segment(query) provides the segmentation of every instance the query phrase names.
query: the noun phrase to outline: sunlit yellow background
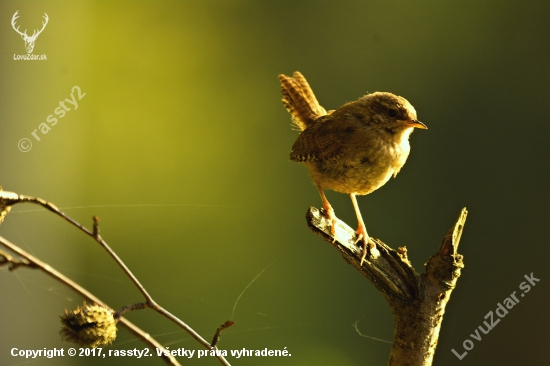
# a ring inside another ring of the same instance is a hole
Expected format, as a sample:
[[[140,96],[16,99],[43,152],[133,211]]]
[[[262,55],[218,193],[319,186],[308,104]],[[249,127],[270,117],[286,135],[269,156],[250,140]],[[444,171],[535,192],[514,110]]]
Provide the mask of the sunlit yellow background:
[[[385,365],[391,345],[359,336],[352,326],[357,321],[362,334],[391,341],[393,318],[381,295],[328,244],[308,230],[303,216],[309,206],[321,203],[304,167],[289,161],[288,153],[297,133],[290,128],[290,117],[282,106],[277,75],[299,70],[307,77],[322,105],[331,110],[368,92],[389,91],[407,97],[429,129],[411,135],[412,155],[397,179],[359,201],[369,232],[394,247],[406,245],[417,271],[436,249],[464,205],[470,212],[460,249],[466,265],[446,312],[434,365],[547,365],[550,361],[548,334],[549,186],[550,6],[548,2],[473,1],[1,1],[0,6],[0,184],[6,190],[47,199],[90,228],[92,215],[100,216],[102,234],[158,301],[209,340],[217,327],[231,317],[236,298],[261,271],[268,267],[241,297],[234,313],[235,325],[223,334],[220,349],[289,349],[291,358],[228,358],[233,365]],[[62,310],[80,305],[83,299],[38,272],[23,268],[12,273],[0,268],[0,365],[160,365],[160,359],[68,358],[26,360],[10,356],[10,349],[70,348],[58,335]],[[142,300],[139,293],[98,245],[61,220],[31,205],[16,206],[0,229],[0,234],[79,282],[116,309]],[[511,294],[531,271],[541,280],[461,362],[453,354],[492,310]],[[149,310],[127,314],[129,318],[170,348],[201,348],[186,333]],[[26,54],[24,43],[9,22],[18,9],[20,29],[39,29],[45,12],[50,22],[37,39],[33,54],[47,54],[47,61],[15,61],[13,55]],[[48,118],[77,85],[86,96],[37,141],[31,133]],[[348,197],[331,192],[327,194],[339,217],[355,227],[356,220]],[[145,345],[122,329],[111,349],[141,348]],[[179,360],[189,365],[217,365],[216,359]],[[31,151],[21,153],[17,143],[25,137],[33,142]]]

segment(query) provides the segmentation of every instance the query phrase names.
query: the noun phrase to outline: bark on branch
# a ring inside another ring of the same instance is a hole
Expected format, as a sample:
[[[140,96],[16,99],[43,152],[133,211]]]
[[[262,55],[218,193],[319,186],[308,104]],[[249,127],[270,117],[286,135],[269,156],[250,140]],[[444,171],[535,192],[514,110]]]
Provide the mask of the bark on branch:
[[[467,214],[467,209],[463,208],[456,222],[444,239],[439,249],[425,264],[425,273],[420,274],[415,271],[407,257],[407,251],[405,247],[394,250],[378,239],[373,239],[376,245],[369,253],[361,266],[362,247],[356,245],[357,235],[351,227],[339,220],[335,228],[335,235],[331,233],[331,223],[322,211],[311,206],[306,215],[308,225],[316,234],[320,235],[338,249],[346,261],[367,277],[384,297],[390,306],[395,320],[393,343],[388,363],[389,366],[428,366],[432,364],[445,309],[463,267],[463,258],[457,251]]]

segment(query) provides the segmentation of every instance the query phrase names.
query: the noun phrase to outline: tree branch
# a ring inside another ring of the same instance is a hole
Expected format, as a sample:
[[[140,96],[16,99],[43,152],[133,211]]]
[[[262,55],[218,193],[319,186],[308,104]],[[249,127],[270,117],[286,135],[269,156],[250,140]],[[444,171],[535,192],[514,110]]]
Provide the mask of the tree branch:
[[[393,344],[388,364],[390,366],[428,366],[432,364],[445,308],[463,267],[463,258],[457,251],[467,215],[466,208],[462,209],[458,219],[445,238],[437,253],[432,256],[425,265],[426,272],[420,275],[415,271],[407,257],[407,251],[405,247],[394,250],[378,239],[373,239],[375,245],[361,266],[362,248],[356,245],[357,235],[354,230],[338,219],[334,235],[332,235],[331,222],[321,210],[311,207],[306,215],[307,222],[312,231],[321,236],[339,250],[345,260],[371,281],[390,305],[395,320]]]

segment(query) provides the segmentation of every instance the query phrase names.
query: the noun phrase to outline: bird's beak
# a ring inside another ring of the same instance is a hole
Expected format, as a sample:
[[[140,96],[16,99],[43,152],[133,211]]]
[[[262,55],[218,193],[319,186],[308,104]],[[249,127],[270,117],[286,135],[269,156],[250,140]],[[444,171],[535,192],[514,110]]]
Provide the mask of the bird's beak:
[[[426,125],[423,123],[415,119],[412,120],[408,121],[407,120],[405,124],[408,126],[413,127],[414,127],[422,129],[428,129]]]

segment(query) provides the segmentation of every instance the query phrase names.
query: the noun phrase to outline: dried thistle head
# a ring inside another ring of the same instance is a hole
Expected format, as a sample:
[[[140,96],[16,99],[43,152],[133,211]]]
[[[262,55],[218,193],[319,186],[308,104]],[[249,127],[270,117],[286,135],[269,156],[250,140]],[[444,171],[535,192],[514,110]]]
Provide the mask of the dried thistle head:
[[[101,306],[93,304],[84,304],[73,310],[65,310],[64,314],[61,318],[62,328],[59,332],[64,340],[78,344],[82,346],[95,348],[102,345],[110,345],[116,338],[117,329],[116,326],[116,321],[111,310]]]

